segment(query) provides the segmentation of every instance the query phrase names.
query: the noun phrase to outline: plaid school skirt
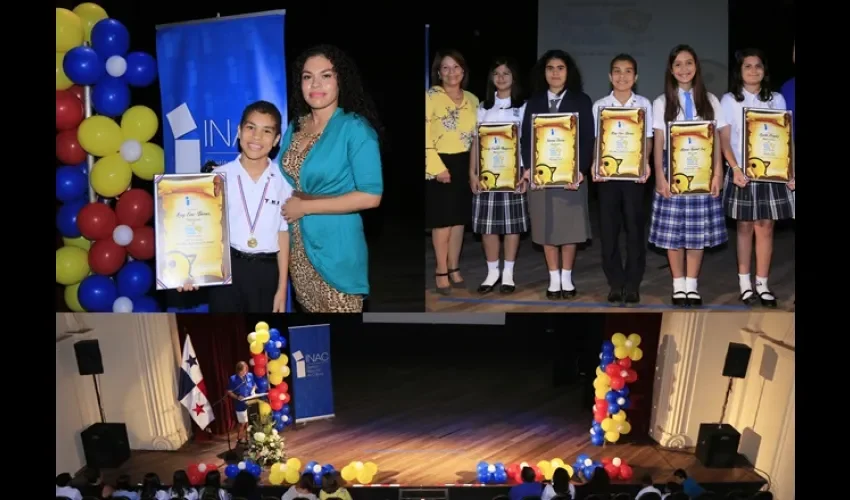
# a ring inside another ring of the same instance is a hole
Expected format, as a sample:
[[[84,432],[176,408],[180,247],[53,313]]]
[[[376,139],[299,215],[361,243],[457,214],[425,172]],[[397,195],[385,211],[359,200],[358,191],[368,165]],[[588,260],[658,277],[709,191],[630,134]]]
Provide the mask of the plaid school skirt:
[[[726,216],[739,221],[778,220],[793,218],[794,214],[794,209],[790,190],[784,184],[765,182],[751,182],[743,188],[736,186],[733,181],[732,168],[727,168],[724,185],[723,200]]]
[[[654,191],[649,239],[651,244],[664,249],[690,249],[697,250],[719,246],[728,240],[722,201],[709,195],[695,195],[673,196],[668,200]],[[666,151],[665,150],[663,169],[666,177],[668,168]]]
[[[472,221],[473,231],[478,234],[518,234],[527,232],[529,228],[529,219],[526,194],[503,192],[483,192],[473,196],[472,210],[473,214]]]

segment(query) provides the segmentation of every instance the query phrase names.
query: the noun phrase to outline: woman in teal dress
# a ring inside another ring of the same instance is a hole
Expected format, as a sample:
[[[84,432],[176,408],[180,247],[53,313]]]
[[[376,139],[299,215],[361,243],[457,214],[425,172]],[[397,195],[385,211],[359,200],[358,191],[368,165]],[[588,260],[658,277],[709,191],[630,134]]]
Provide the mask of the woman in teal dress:
[[[308,50],[297,59],[293,68],[290,110],[291,121],[281,141],[281,172],[295,190],[293,197],[285,202],[281,210],[289,225],[291,245],[289,271],[297,302],[308,312],[362,313],[364,297],[369,294],[368,271],[368,254],[360,211],[376,207],[380,204],[383,188],[378,131],[380,127],[371,99],[366,95],[353,61],[336,46],[322,45]]]

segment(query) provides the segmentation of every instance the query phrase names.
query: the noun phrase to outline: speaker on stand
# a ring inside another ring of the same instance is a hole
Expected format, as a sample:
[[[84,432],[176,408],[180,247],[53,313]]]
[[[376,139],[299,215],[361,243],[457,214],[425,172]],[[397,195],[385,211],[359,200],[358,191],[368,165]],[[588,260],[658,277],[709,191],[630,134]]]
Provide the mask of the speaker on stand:
[[[116,468],[130,458],[130,452],[128,435],[125,423],[107,423],[105,417],[97,376],[104,373],[102,358],[97,339],[77,341],[74,345],[76,358],[80,375],[91,375],[93,380],[97,399],[101,422],[93,424],[80,433],[87,465],[92,467],[103,468]]]
[[[735,378],[745,378],[752,350],[748,345],[737,343],[730,343],[728,347],[722,375],[729,378],[726,394],[720,417],[720,423],[704,423],[700,425],[696,449],[696,455],[698,459],[706,468],[734,468],[737,458],[741,435],[734,427],[723,422]]]

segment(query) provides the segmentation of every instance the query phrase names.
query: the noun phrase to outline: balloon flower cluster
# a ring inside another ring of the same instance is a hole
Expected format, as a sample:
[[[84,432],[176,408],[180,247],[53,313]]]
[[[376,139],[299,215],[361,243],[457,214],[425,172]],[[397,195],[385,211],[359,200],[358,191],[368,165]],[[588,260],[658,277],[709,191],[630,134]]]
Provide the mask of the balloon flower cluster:
[[[482,484],[503,484],[507,482],[518,483],[522,482],[521,472],[524,467],[531,467],[535,472],[535,478],[538,482],[544,479],[551,480],[557,468],[563,468],[572,476],[576,473],[581,473],[587,480],[591,477],[595,469],[603,466],[603,462],[594,462],[587,454],[580,454],[573,465],[566,464],[561,458],[555,458],[550,461],[543,460],[534,465],[524,462],[510,464],[507,468],[500,462],[490,464],[485,461],[481,461],[477,464],[476,469],[478,482]]]
[[[507,481],[508,477],[506,469],[503,463],[498,462],[491,464],[485,461],[480,461],[476,467],[477,479],[480,484],[502,484]]]
[[[217,466],[215,464],[193,463],[187,467],[187,473],[191,485],[203,485],[205,481],[206,476],[209,472],[217,470]]]
[[[281,462],[278,462],[272,465],[270,469],[269,482],[274,485],[279,485],[284,483],[291,484],[296,484],[300,478],[301,461],[296,458],[290,458],[285,463]]]
[[[229,479],[233,479],[242,471],[248,471],[250,474],[259,479],[262,473],[262,467],[257,463],[251,460],[244,460],[237,463],[227,465],[225,469],[225,476]]]
[[[551,480],[555,471],[559,468],[564,468],[572,476],[574,473],[574,469],[559,458],[555,458],[550,461],[544,460],[538,462],[535,468],[535,472],[539,471],[538,480],[542,477],[544,479]],[[516,475],[516,482],[521,482],[521,478],[519,472]],[[509,477],[513,478],[510,473],[512,465],[509,469]],[[522,466],[521,464],[518,469],[521,470]]]
[[[147,225],[153,215],[153,198],[143,189],[130,189],[133,175],[147,181],[164,172],[164,154],[161,147],[149,142],[158,131],[159,121],[153,110],[144,106],[130,106],[130,87],[147,87],[155,81],[157,74],[156,62],[150,54],[130,51],[130,35],[121,21],[109,18],[103,8],[93,3],[82,3],[72,10],[56,8],[56,155],[60,165],[56,174],[56,197],[62,204],[57,215],[57,227],[63,238],[64,246],[56,251],[56,282],[66,287],[64,297],[69,309],[79,312],[154,312],[158,310],[157,302],[148,295],[154,284],[153,270],[144,262],[153,259],[155,252],[153,227]],[[91,200],[89,186],[101,199]],[[88,155],[98,159],[88,168]],[[86,117],[88,107],[96,114]]]
[[[360,484],[370,484],[373,480],[378,471],[377,465],[373,462],[369,461],[365,462],[359,461],[352,461],[341,470],[341,475],[344,480],[350,483],[355,481]]]
[[[590,431],[591,443],[596,446],[602,446],[605,442],[616,443],[623,434],[627,434],[632,430],[625,411],[630,406],[629,389],[626,384],[634,383],[638,378],[636,371],[632,367],[632,362],[638,361],[644,356],[639,346],[641,339],[638,334],[631,334],[627,337],[621,333],[615,333],[610,340],[603,343],[599,366],[596,370],[597,375],[593,383],[595,391],[594,417],[592,427]]]
[[[633,476],[633,470],[626,462],[626,461],[618,457],[604,457],[601,461],[603,467],[612,480],[630,480]]]
[[[309,461],[306,465],[301,475],[309,474],[313,475],[314,484],[321,485],[322,481],[322,477],[326,474],[331,474],[336,472],[335,468],[330,464],[321,465],[318,461]]]
[[[586,480],[590,479],[597,468],[603,467],[603,462],[592,460],[589,455],[585,454],[578,455],[572,468]]]
[[[283,381],[290,373],[287,356],[282,351],[286,346],[286,340],[277,329],[271,328],[265,321],[260,321],[255,326],[255,331],[250,333],[247,338],[252,356],[248,364],[252,365],[258,393],[268,393],[268,403],[262,401],[259,406],[260,417],[272,416],[274,423],[273,427],[279,432],[294,422],[289,405],[290,399],[288,392],[288,385]]]

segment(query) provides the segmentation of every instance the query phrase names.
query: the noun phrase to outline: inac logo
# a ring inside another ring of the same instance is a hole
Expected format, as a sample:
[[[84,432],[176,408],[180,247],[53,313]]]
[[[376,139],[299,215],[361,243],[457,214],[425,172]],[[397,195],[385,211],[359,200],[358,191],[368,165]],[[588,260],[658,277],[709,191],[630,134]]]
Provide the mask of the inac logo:
[[[174,151],[175,162],[174,169],[175,173],[179,174],[192,173],[199,173],[201,169],[201,148],[199,139],[180,139],[197,129],[197,125],[188,107],[187,103],[184,102],[166,114],[172,134],[175,140]]]
[[[296,378],[301,378],[324,375],[324,366],[330,362],[330,356],[329,352],[310,353],[304,354],[300,350],[292,353],[292,356],[295,361],[296,368],[295,373]]]
[[[238,123],[227,118],[221,123],[213,119],[206,119],[202,120],[203,131],[193,134],[199,127],[187,103],[185,102],[175,108],[166,115],[175,141],[175,173],[197,173],[207,170],[211,164],[220,165],[233,160],[238,154],[236,147],[238,132]],[[200,138],[189,138],[190,133],[194,137],[202,136],[203,145]]]

